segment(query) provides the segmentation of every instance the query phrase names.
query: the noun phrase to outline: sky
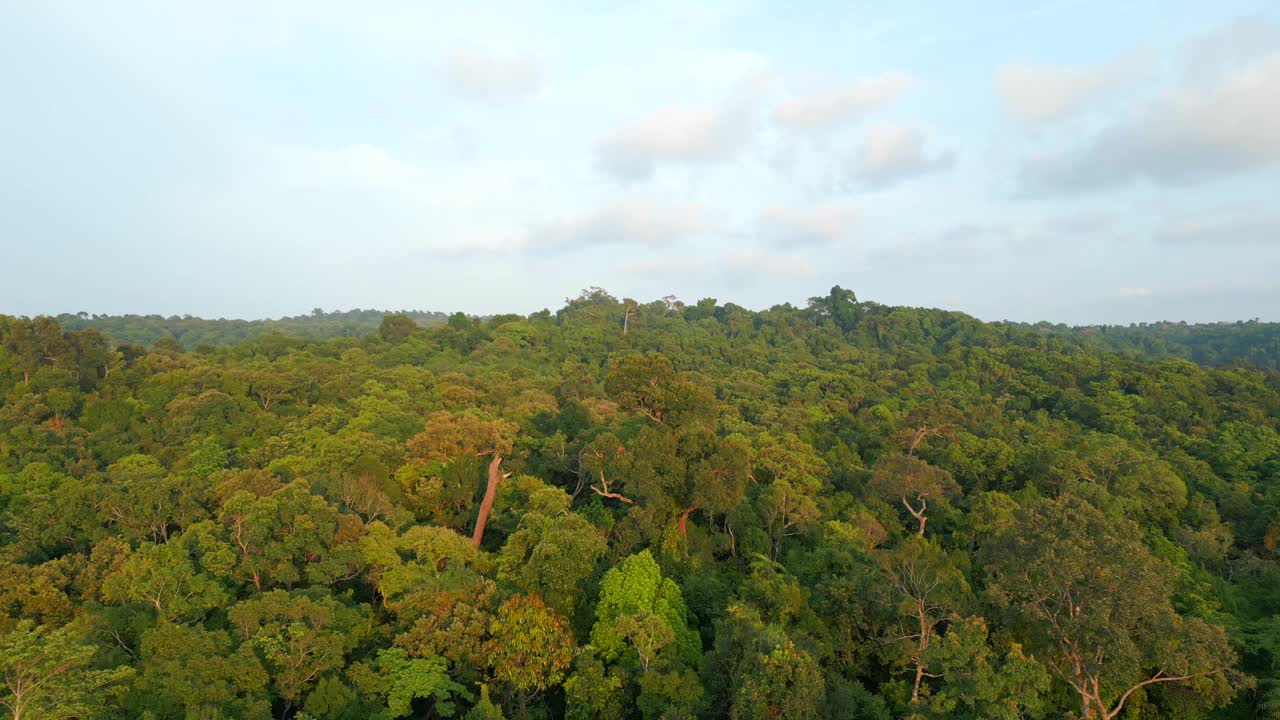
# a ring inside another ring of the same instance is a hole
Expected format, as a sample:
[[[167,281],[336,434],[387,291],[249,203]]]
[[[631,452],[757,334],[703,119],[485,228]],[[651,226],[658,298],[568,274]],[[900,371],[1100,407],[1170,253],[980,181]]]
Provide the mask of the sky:
[[[838,284],[879,303],[958,309],[988,320],[1112,323],[1280,318],[1280,2],[1221,0],[878,2],[847,0],[792,3],[742,0],[524,3],[126,0],[118,3],[0,1],[0,313],[148,313],[254,318],[306,313],[312,309],[405,308],[487,314],[555,309],[590,285],[645,302],[673,294],[689,303],[708,296],[754,309],[804,301]]]

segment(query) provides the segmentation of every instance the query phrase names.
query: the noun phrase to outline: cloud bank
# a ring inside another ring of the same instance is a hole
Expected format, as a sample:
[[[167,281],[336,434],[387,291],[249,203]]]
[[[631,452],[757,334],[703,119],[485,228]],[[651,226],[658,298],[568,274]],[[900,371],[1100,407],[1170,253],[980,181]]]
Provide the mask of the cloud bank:
[[[541,88],[544,78],[544,69],[540,60],[532,55],[503,55],[477,49],[456,49],[445,57],[439,67],[439,72],[451,93],[458,98],[489,102],[502,102],[522,99],[536,94]]]

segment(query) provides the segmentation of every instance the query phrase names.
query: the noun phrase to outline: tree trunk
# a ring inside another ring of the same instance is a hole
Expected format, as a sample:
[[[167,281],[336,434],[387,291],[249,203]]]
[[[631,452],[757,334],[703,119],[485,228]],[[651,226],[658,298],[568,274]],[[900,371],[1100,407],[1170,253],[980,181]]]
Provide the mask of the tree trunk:
[[[914,705],[920,701],[920,690],[923,679],[926,675],[926,668],[924,657],[929,648],[933,629],[924,604],[922,600],[917,599],[917,616],[920,634],[919,646],[914,661],[916,666],[911,703]]]
[[[488,467],[488,477],[484,496],[480,506],[473,534],[472,541],[473,546],[479,548],[482,542],[486,524],[494,502],[498,488],[502,481],[509,477],[509,473],[502,473],[500,467],[503,457],[495,453]]]
[[[696,503],[683,511],[679,517],[678,526],[678,531],[682,537],[687,537],[687,522],[689,515],[700,506]]]
[[[636,503],[633,500],[618,493],[607,491],[607,485],[605,492],[592,485],[591,488],[594,492],[604,498],[609,498],[616,499],[622,502],[633,505]]]
[[[901,496],[901,502],[909,512],[918,522],[918,536],[923,538],[927,521],[927,500],[923,495],[919,497],[921,503],[921,507],[918,511],[912,506],[905,496]]]

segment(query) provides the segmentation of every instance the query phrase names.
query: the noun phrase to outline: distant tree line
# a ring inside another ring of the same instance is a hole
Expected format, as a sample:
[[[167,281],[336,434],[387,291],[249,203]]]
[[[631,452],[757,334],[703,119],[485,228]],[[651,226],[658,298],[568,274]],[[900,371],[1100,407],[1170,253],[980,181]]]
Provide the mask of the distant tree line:
[[[376,330],[384,317],[393,314],[409,318],[419,326],[427,327],[447,322],[448,314],[442,312],[365,310],[329,311],[314,310],[308,315],[259,320],[205,319],[192,316],[65,314],[54,317],[67,330],[94,328],[118,342],[150,346],[167,337],[188,350],[203,346],[230,346],[271,332],[308,341],[362,336]],[[1043,322],[1034,324],[1016,323],[1008,324],[1147,359],[1178,357],[1206,366],[1245,365],[1262,368],[1280,369],[1280,323],[1253,321],[1210,323],[1162,322],[1121,325],[1073,326]],[[624,313],[624,331],[637,308],[633,302]]]
[[[62,328],[72,331],[91,328],[109,336],[119,343],[135,344],[149,347],[162,340],[169,339],[188,351],[202,346],[221,347],[234,345],[270,333],[306,340],[324,340],[343,337],[360,337],[376,330],[384,317],[393,313],[408,318],[423,327],[444,323],[448,314],[438,312],[373,310],[325,311],[318,308],[307,315],[258,320],[224,319],[207,319],[189,316],[69,314],[54,317]]]
[[[1041,332],[1068,337],[1112,350],[1147,359],[1178,357],[1206,366],[1247,365],[1260,368],[1280,369],[1280,323],[1249,321],[1211,323],[1160,322],[1125,325],[1066,326],[1042,323],[1031,326]]]

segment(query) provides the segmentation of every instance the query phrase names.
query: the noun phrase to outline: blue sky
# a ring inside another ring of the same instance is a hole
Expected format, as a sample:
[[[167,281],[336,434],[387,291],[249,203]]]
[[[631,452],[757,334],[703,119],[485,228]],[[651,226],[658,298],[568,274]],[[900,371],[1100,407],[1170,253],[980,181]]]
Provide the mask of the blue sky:
[[[90,312],[262,317],[359,306],[518,313],[556,306],[588,285],[645,301],[672,294],[690,302],[706,296],[758,308],[806,299],[838,283],[878,302],[963,309],[982,318],[1079,323],[1280,318],[1280,5],[1273,2],[811,2],[484,3],[172,2],[89,2],[0,3],[0,313]]]

